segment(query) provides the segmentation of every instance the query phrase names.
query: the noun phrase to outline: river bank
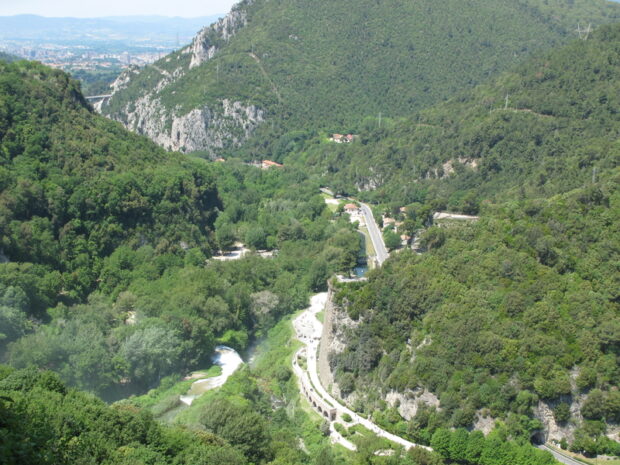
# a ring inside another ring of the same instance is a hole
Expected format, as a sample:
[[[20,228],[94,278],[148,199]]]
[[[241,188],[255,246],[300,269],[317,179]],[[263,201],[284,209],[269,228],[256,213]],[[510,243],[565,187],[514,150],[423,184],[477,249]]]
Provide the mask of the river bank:
[[[192,384],[186,395],[180,396],[180,401],[186,405],[190,406],[195,399],[209,390],[222,386],[228,379],[244,362],[236,350],[226,346],[217,346],[212,357],[212,362],[221,368],[221,375],[212,377],[206,377],[203,379],[199,379]]]

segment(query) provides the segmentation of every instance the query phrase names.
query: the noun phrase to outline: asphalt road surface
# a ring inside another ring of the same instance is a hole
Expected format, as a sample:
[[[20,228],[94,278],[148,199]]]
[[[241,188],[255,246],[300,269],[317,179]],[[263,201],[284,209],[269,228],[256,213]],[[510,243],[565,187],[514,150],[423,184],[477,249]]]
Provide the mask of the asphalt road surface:
[[[328,293],[320,293],[312,297],[310,307],[293,320],[293,325],[298,339],[305,344],[307,357],[307,373],[316,391],[321,398],[336,409],[339,418],[346,413],[352,418],[352,424],[358,423],[379,436],[387,439],[408,449],[412,447],[420,447],[431,451],[429,447],[416,444],[386,431],[368,419],[359,415],[342,404],[324,389],[318,376],[317,359],[317,352],[322,334],[323,325],[316,317],[317,313],[324,310],[328,297]],[[295,362],[297,355],[295,355],[293,363],[294,370],[297,376],[301,376],[300,369]],[[346,447],[351,449],[350,442],[339,441]]]
[[[362,212],[365,218],[367,227],[376,253],[376,258],[379,266],[381,266],[388,257],[388,253],[384,243],[382,235],[376,223],[372,212],[368,204],[360,203]]]
[[[545,445],[538,445],[537,447],[542,450],[549,452],[553,455],[555,459],[564,464],[569,465],[584,465],[584,462],[578,461],[572,458],[562,454],[549,447]]]

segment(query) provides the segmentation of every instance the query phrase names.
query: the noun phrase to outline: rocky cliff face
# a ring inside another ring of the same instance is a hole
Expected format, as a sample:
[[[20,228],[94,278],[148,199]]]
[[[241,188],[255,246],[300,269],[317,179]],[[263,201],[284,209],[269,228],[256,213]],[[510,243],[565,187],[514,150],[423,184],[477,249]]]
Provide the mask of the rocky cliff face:
[[[214,36],[227,42],[242,28],[247,25],[247,7],[252,4],[254,0],[246,0],[245,2],[235,5],[228,15],[212,25],[201,30],[192,42],[187,50],[192,54],[189,69],[199,66],[203,63],[213,58],[218,49],[213,40]]]
[[[443,101],[475,83],[484,82],[499,71],[514,67],[528,55],[574,38],[574,26],[579,21],[595,25],[620,18],[620,6],[603,0],[573,0],[566,9],[565,2],[538,0],[479,2],[435,2],[431,0],[386,3],[373,0],[304,1],[242,0],[226,17],[200,31],[189,45],[142,69],[125,73],[115,84],[114,96],[101,109],[102,113],[170,148],[216,152],[221,145],[236,145],[243,142],[265,115],[270,115],[274,135],[305,129],[324,129],[356,126],[368,115],[389,114],[391,118],[408,117],[417,111]],[[373,166],[361,179],[356,175],[360,190],[373,190],[383,185],[389,172]],[[261,143],[272,150],[277,138],[267,138]],[[173,126],[194,131],[184,136],[172,130]],[[234,114],[223,114],[226,104],[236,107]]]
[[[185,114],[170,114],[162,104],[158,96],[146,95],[137,100],[133,105],[128,104],[124,122],[126,127],[134,131],[147,136],[166,149],[185,152],[204,150],[213,155],[217,149],[240,145],[264,119],[263,111],[257,107],[223,99],[219,106],[205,106],[201,108],[192,110]]]
[[[337,383],[330,362],[330,356],[345,351],[349,330],[360,324],[351,319],[345,310],[333,302],[334,289],[330,286],[328,299],[325,310],[323,332],[319,352],[318,362],[319,376],[323,385],[336,397],[353,409],[356,402],[372,402],[369,398],[369,392],[359,388],[350,394],[343,396]],[[576,427],[582,422],[581,408],[586,396],[578,391],[575,381],[578,375],[578,370],[574,369],[571,374],[572,394],[551,402],[540,400],[533,410],[533,416],[542,422],[539,440],[558,442],[562,439],[573,440]],[[381,393],[380,397],[391,407],[395,407],[403,418],[408,421],[414,418],[421,404],[441,410],[440,401],[436,394],[420,386],[414,390],[400,392],[393,390]],[[476,414],[473,429],[482,431],[486,435],[494,428],[496,419],[492,417],[487,409],[480,409]],[[556,421],[553,410],[559,402],[565,402],[570,406],[571,420],[561,424]],[[415,352],[432,342],[428,336],[418,347],[408,347],[411,353],[411,363],[415,363]],[[608,436],[616,441],[620,431],[620,427],[608,429]]]
[[[357,390],[347,395],[343,395],[335,379],[330,362],[330,355],[341,353],[346,348],[347,332],[360,324],[350,318],[346,310],[334,303],[333,298],[334,290],[330,285],[328,299],[325,307],[323,331],[318,357],[318,364],[319,376],[324,387],[350,407],[355,408],[355,403],[362,401],[370,393]],[[425,389],[419,388],[414,391],[409,390],[403,393],[391,391],[383,396],[384,400],[391,406],[397,407],[401,416],[407,420],[413,419],[421,403],[441,409],[439,399],[431,392]],[[427,344],[426,340],[423,345]]]
[[[241,145],[265,119],[265,111],[249,103],[223,98],[216,102],[190,109],[185,109],[178,105],[171,108],[162,96],[190,71],[212,59],[219,50],[218,44],[224,44],[242,28],[247,25],[247,8],[254,0],[246,0],[236,5],[226,17],[200,31],[189,46],[143,70],[133,67],[122,73],[112,85],[112,97],[98,109],[103,114],[122,123],[129,130],[145,135],[166,149],[185,152],[205,151],[214,156],[217,150]],[[132,88],[132,81],[140,72],[149,74],[152,88]]]
[[[334,378],[330,365],[330,354],[337,354],[342,352],[346,347],[346,329],[358,325],[348,315],[345,310],[339,307],[334,303],[333,298],[334,290],[330,283],[328,297],[324,313],[324,318],[323,331],[319,348],[318,361],[318,365],[319,377],[324,387],[333,395],[337,398],[343,398],[340,389]],[[346,399],[345,402],[350,403],[351,399]]]

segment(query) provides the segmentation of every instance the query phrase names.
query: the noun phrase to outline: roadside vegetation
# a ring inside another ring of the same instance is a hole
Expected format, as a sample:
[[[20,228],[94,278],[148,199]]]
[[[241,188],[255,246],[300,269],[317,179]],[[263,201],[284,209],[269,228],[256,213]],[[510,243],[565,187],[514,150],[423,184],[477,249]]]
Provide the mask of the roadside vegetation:
[[[535,409],[544,404],[553,407],[555,421],[566,431],[565,447],[589,455],[618,455],[618,442],[606,436],[609,428],[620,420],[618,355],[620,340],[617,261],[620,250],[617,231],[620,223],[618,149],[613,141],[620,127],[610,101],[616,98],[614,75],[620,32],[619,26],[602,27],[586,42],[582,40],[525,65],[522,69],[434,110],[438,114],[450,108],[453,119],[461,111],[478,113],[471,103],[484,101],[483,96],[508,88],[517,107],[529,110],[523,114],[502,109],[454,123],[452,136],[421,138],[416,129],[408,143],[426,141],[433,150],[458,139],[464,146],[446,148],[445,153],[476,154],[477,168],[461,167],[443,179],[428,180],[415,185],[422,197],[408,206],[405,219],[420,221],[420,216],[409,212],[446,208],[481,215],[477,222],[454,221],[428,227],[433,218],[424,214],[426,230],[419,236],[424,255],[404,252],[393,257],[382,269],[369,274],[369,283],[343,286],[338,298],[351,317],[361,323],[348,335],[347,348],[332,359],[337,378],[350,391],[366,393],[358,405],[395,432],[429,444],[438,427],[470,427],[485,417],[504,427],[507,437],[528,441],[543,425],[533,418]],[[381,399],[388,391],[409,392],[426,389],[437,395],[439,406],[421,409],[408,423]],[[398,212],[398,204],[387,186],[407,182],[399,175],[367,196],[385,195],[385,210]],[[422,163],[421,154],[403,155],[405,163]],[[383,147],[400,139],[387,136],[380,142]],[[379,152],[362,144],[350,150]],[[587,97],[573,104],[576,93]],[[468,203],[454,203],[458,197]]]

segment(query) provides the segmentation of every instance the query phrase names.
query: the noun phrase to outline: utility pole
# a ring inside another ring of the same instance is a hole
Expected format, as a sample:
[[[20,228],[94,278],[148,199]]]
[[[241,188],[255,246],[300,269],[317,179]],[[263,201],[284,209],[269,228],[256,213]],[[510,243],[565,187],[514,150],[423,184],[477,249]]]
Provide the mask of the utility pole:
[[[509,94],[506,94],[505,101],[505,105],[504,110],[507,110],[508,109],[509,99]]]
[[[579,22],[578,24],[577,31],[580,39],[584,41],[588,39],[590,33],[592,32],[591,23],[589,23],[587,29],[583,30],[581,29],[580,24]]]
[[[595,167],[593,167],[592,174],[592,184],[595,184],[596,182],[597,168]]]
[[[381,124],[382,114],[380,111],[378,121],[378,127],[381,128]]]

